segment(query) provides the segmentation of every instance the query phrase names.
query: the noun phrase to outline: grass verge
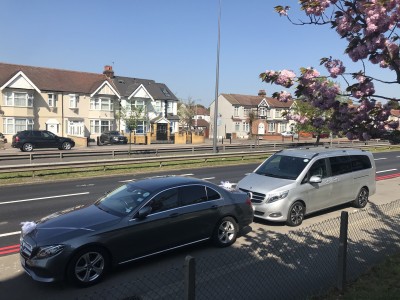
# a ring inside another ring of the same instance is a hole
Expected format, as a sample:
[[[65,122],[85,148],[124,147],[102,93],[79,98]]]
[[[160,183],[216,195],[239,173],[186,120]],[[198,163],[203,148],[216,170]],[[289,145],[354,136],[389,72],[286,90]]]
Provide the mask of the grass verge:
[[[336,291],[332,291],[323,297],[316,298],[314,299],[327,300],[334,300],[341,299],[345,300],[366,299],[372,300],[385,299],[400,299],[400,252],[395,255],[389,257],[380,264],[371,268],[368,272],[364,274],[355,281],[346,285],[343,295]]]

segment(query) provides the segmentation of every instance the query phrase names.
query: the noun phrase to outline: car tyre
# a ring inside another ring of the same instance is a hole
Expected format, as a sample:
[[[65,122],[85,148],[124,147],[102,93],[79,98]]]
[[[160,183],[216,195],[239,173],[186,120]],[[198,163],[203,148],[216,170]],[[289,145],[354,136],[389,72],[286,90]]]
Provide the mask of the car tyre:
[[[62,149],[65,150],[69,150],[73,147],[72,146],[70,142],[64,142],[61,146]]]
[[[355,208],[363,208],[367,205],[368,201],[369,194],[368,190],[364,187],[363,187],[358,194],[356,199],[355,199],[353,203]]]
[[[231,217],[223,217],[217,224],[214,230],[213,234],[212,239],[215,245],[219,247],[227,247],[233,244],[236,240],[238,234],[239,228],[237,222]]]
[[[33,145],[30,143],[26,143],[24,144],[23,144],[22,148],[21,148],[23,152],[29,152],[33,151]]]
[[[110,261],[109,257],[107,252],[101,248],[95,247],[90,247],[81,250],[74,255],[68,265],[67,270],[67,276],[68,280],[77,286],[82,287],[86,287],[94,285],[101,281],[108,270]]]
[[[288,217],[286,222],[288,226],[294,227],[297,226],[301,225],[305,215],[305,207],[301,202],[297,201],[298,202],[293,203],[290,208],[288,213]]]

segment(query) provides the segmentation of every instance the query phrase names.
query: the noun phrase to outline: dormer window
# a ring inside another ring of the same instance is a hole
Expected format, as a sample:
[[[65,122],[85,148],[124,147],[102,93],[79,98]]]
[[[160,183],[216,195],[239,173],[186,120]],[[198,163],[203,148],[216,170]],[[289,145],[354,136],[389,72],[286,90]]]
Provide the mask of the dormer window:
[[[79,100],[79,96],[75,94],[70,94],[69,97],[69,108],[73,109],[77,108],[78,100]]]

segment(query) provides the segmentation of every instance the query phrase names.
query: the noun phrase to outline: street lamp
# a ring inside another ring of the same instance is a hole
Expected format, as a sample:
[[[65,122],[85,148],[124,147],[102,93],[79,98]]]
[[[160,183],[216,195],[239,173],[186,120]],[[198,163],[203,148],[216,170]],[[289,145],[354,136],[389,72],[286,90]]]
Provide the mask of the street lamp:
[[[218,119],[218,96],[219,90],[218,92],[219,84],[219,65],[220,45],[220,29],[221,9],[221,0],[219,0],[219,4],[218,25],[218,33],[217,52],[216,73],[216,80],[215,95],[214,120],[213,141],[213,153],[217,153],[217,137],[218,131],[217,133],[218,123],[217,125]]]

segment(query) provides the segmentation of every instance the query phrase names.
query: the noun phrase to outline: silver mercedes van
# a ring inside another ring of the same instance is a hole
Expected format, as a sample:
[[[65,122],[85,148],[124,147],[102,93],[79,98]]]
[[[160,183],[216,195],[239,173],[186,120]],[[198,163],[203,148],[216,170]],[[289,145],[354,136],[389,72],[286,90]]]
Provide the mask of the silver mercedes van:
[[[375,165],[372,153],[363,150],[353,149],[317,148],[301,148],[281,150],[267,159],[252,172],[238,182],[237,188],[250,194],[254,210],[254,217],[272,221],[285,222],[290,226],[297,226],[301,224],[305,215],[321,210],[348,202],[352,202],[355,207],[362,208],[366,206],[369,196],[376,192]]]

